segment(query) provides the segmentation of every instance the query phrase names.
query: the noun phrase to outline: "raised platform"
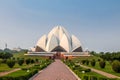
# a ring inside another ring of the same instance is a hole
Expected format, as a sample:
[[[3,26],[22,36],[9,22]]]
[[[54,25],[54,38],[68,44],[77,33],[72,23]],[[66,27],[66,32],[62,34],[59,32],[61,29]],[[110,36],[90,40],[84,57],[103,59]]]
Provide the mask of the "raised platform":
[[[85,56],[89,56],[91,55],[87,52],[74,52],[70,53],[66,52],[59,52],[60,57],[61,55],[65,57],[69,56],[67,57],[71,56],[74,57]],[[29,52],[26,54],[24,55],[35,56],[49,56],[47,57],[52,56],[50,57],[57,55],[55,54],[59,54],[56,52]]]

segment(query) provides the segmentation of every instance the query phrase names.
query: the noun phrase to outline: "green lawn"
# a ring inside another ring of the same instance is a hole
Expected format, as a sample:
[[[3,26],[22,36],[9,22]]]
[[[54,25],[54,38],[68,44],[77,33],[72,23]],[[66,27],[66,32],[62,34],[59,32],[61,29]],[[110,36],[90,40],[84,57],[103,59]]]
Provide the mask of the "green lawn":
[[[7,75],[6,76],[16,77],[16,76],[23,76],[29,73],[29,72],[26,71],[26,70],[19,70],[19,71],[14,72]],[[31,71],[30,71],[31,72]]]
[[[38,56],[33,56],[23,55],[27,53],[23,52],[17,52],[19,53],[15,53],[14,52],[13,57],[18,58],[22,58],[27,59],[25,58],[37,59],[35,58],[40,59],[45,59],[45,58]]]
[[[8,71],[12,70],[16,68],[23,68],[28,66],[32,66],[33,64],[28,65],[24,64],[21,66],[20,66],[16,63],[14,67],[12,68],[10,68],[6,65],[8,64],[1,64],[0,67],[0,72]]]

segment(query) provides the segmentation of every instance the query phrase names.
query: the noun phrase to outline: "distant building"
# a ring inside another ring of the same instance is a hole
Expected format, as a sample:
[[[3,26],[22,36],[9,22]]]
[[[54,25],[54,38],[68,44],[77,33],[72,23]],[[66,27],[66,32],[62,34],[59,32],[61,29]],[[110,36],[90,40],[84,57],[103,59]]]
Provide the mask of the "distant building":
[[[11,50],[15,51],[19,51],[18,52],[22,50],[19,46],[18,48],[14,48]]]
[[[67,56],[67,58],[78,56],[90,56],[89,54],[83,51],[82,46],[79,40],[76,36],[72,35],[69,34],[63,27],[59,26],[55,27],[47,34],[49,35],[43,35],[38,41],[35,47],[31,48],[31,50],[25,55],[32,55],[45,56],[61,58],[66,58]]]

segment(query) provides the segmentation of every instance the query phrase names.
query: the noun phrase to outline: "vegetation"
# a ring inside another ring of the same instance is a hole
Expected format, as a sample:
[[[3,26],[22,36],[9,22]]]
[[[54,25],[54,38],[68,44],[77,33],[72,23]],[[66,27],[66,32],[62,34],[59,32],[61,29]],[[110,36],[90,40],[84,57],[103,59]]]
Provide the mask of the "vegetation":
[[[14,64],[15,66],[15,61],[13,60],[7,60],[7,65],[11,68],[13,68]]]
[[[116,61],[113,61],[112,66],[112,68],[115,72],[120,73],[120,62],[118,60],[114,60]]]
[[[12,55],[14,54],[12,54],[8,52],[0,52],[0,58],[3,59],[8,59],[14,56]]]
[[[106,77],[101,75],[94,72],[91,72],[91,69],[87,69],[80,67],[79,62],[79,61],[74,62],[74,60],[64,60],[63,62],[67,65],[69,65],[67,66],[71,68],[70,69],[74,71],[82,80],[118,80],[116,79],[110,79]]]
[[[24,70],[20,70],[7,75],[2,77],[0,77],[0,80],[27,80],[39,71],[37,70],[33,69],[35,70],[30,70],[29,72]]]
[[[104,61],[99,61],[99,64],[101,68],[105,68],[106,62]]]
[[[120,61],[120,52],[105,52],[107,53],[103,52],[97,53],[93,51],[91,51],[90,54],[101,58],[104,60],[111,61],[117,60]]]
[[[23,65],[24,61],[24,59],[20,59],[19,61],[18,59],[18,63],[21,67]]]
[[[91,62],[91,65],[94,66],[95,66],[96,62],[94,58]]]
[[[27,65],[30,64],[31,60],[30,58],[26,59],[25,61]]]
[[[17,68],[21,68],[21,70],[11,73],[8,75],[1,77],[0,76],[0,80],[28,80],[29,76],[30,77],[31,73],[32,70],[41,70],[46,67],[51,63],[52,63],[52,60],[46,59],[48,58],[44,58],[37,56],[27,56],[23,55],[27,52],[19,52],[12,54],[12,57],[6,58],[0,58],[0,72],[9,71]],[[29,72],[28,72],[26,71],[31,71]],[[30,73],[29,75],[28,73],[29,73]],[[32,74],[33,76],[33,73]]]
[[[98,58],[98,54],[97,56],[84,57],[80,57],[72,59],[72,61],[82,63],[82,60],[89,60],[89,62],[93,60],[93,58],[96,62],[96,65],[93,67],[91,64],[87,65],[86,64],[86,63],[82,65],[88,66],[92,68],[93,68],[106,72],[120,77],[120,74],[116,72],[112,69],[112,62],[111,61],[107,61],[103,60],[99,57]],[[105,68],[101,68],[99,62],[101,61],[105,61]]]

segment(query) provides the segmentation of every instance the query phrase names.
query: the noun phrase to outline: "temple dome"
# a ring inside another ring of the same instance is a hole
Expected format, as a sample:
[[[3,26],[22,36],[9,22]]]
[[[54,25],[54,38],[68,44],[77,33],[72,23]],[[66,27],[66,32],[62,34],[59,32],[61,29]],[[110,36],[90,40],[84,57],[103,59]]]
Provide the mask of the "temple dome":
[[[38,41],[36,45],[35,50],[37,52],[57,52],[55,51],[62,52],[82,52],[82,49],[81,44],[78,38],[73,35],[72,36],[70,35],[69,34],[66,30],[66,29],[60,26],[57,26],[53,28],[48,34],[49,35],[43,35]]]

